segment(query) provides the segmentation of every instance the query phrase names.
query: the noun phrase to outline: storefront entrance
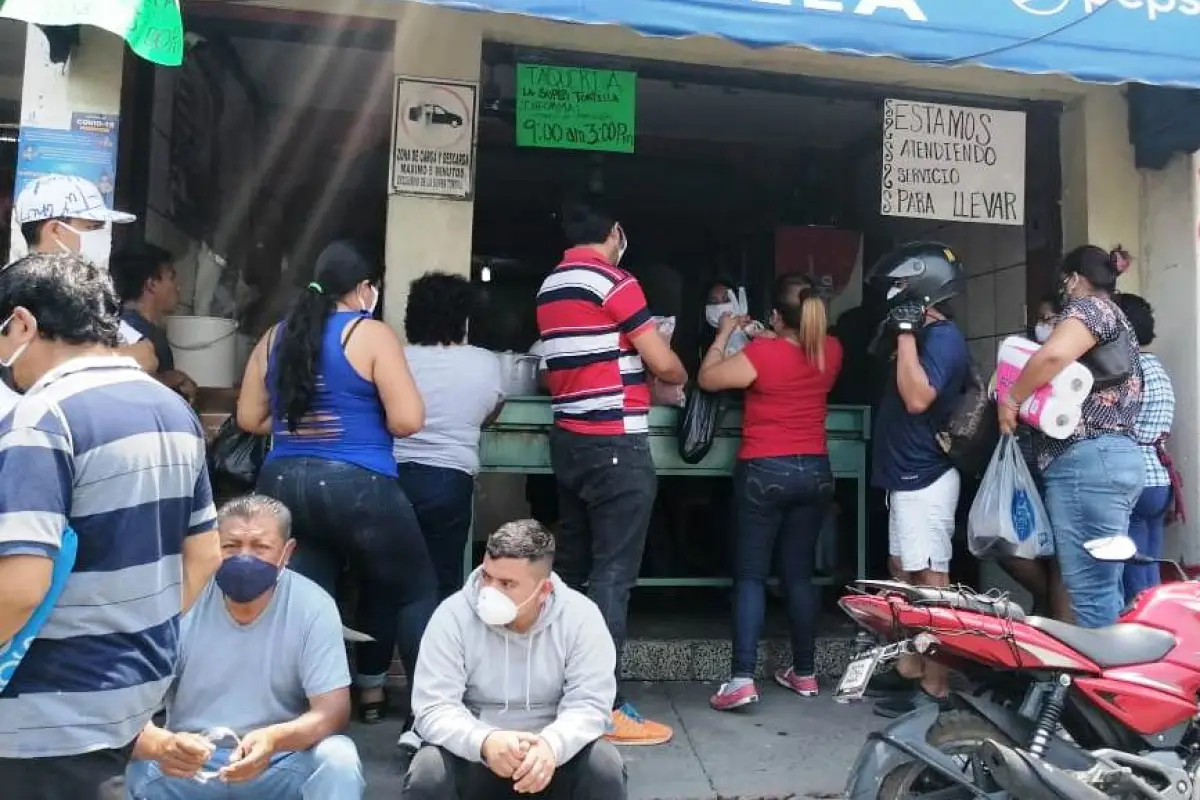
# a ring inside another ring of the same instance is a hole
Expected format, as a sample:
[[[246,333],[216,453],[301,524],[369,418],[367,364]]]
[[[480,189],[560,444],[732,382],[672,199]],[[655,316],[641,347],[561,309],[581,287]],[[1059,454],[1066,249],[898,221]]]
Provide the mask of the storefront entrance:
[[[1025,153],[1056,153],[1057,108],[1053,105],[906,90],[900,93],[877,86],[633,59],[487,44],[481,78],[472,275],[487,299],[487,308],[471,326],[474,343],[494,349],[525,352],[537,336],[532,306],[537,287],[562,250],[561,212],[570,202],[595,202],[619,217],[632,242],[624,264],[640,278],[654,313],[678,319],[672,343],[693,374],[712,331],[702,316],[708,292],[721,284],[746,287],[753,315],[766,318],[773,276],[790,270],[809,274],[828,291],[835,331],[847,349],[847,364],[832,398],[870,427],[868,409],[878,396],[883,372],[865,352],[879,317],[878,300],[863,288],[863,267],[900,242],[919,239],[943,240],[965,260],[971,283],[955,305],[981,370],[990,371],[999,338],[1024,331],[1030,289],[1049,288],[1048,271],[1028,278],[1031,246],[1026,231],[1036,228],[1043,240],[1032,249],[1058,249],[1057,166],[1027,182]],[[661,482],[659,515],[650,537],[643,578],[704,585],[728,574],[728,479],[672,476]],[[522,108],[532,72],[544,83],[611,86],[610,93],[629,92],[633,142],[601,150],[583,142],[533,140],[524,134],[533,124],[571,131],[570,121],[539,120]],[[836,586],[865,571],[878,572],[886,555],[881,522],[860,516],[856,485],[864,474],[841,487],[837,557],[830,562],[829,582]],[[893,188],[884,188],[884,135],[896,129],[930,131],[892,146],[896,154],[945,154],[930,167],[897,167]],[[553,517],[553,479],[532,477],[525,494],[539,516]],[[482,533],[518,511],[514,502],[476,509]],[[954,180],[957,188],[939,190],[937,182]]]

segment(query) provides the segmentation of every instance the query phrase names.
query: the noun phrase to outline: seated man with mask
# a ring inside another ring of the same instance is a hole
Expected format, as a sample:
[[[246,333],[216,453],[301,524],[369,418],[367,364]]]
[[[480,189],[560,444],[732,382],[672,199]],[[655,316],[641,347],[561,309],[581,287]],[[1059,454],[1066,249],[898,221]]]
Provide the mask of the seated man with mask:
[[[411,760],[402,796],[411,800],[492,800],[536,794],[561,800],[622,800],[627,796],[624,764],[615,747],[604,739],[616,691],[614,644],[598,607],[585,596],[567,587],[552,571],[555,541],[547,529],[533,519],[506,523],[489,537],[483,564],[468,579],[464,587],[441,604],[427,626],[413,680],[412,703],[416,731],[426,743]]]
[[[223,561],[214,578],[181,624],[178,676],[166,700],[166,729],[148,723],[137,742],[126,782],[132,800],[302,800],[360,800],[365,784],[354,742],[336,733],[347,724],[350,708],[350,676],[338,609],[330,596],[309,579],[284,568],[295,546],[290,538],[291,514],[280,502],[260,495],[249,495],[230,501],[217,514]]]

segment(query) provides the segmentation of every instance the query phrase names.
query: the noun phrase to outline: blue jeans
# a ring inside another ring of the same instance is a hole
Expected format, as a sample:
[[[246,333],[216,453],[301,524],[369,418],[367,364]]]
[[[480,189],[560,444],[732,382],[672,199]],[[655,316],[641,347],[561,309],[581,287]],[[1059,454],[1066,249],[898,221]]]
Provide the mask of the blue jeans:
[[[1127,534],[1134,504],[1142,490],[1144,471],[1138,446],[1126,436],[1106,435],[1077,442],[1050,464],[1044,472],[1045,504],[1053,530],[1056,555],[1077,622],[1082,627],[1097,628],[1115,623],[1125,605],[1121,581],[1123,564],[1095,560],[1084,548],[1085,543],[1094,539]]]
[[[358,800],[364,796],[365,781],[356,747],[348,737],[338,735],[328,738],[309,751],[284,754],[275,758],[265,772],[253,780],[238,784],[227,784],[214,777],[203,783],[192,779],[181,779],[164,776],[156,762],[134,760],[127,769],[126,780],[129,800]],[[214,771],[228,762],[230,750],[218,750],[205,769]]]
[[[269,461],[259,475],[257,490],[284,503],[292,513],[296,550],[289,567],[325,588],[336,599],[340,574],[348,564],[357,582],[358,600],[354,628],[373,637],[374,641],[356,644],[356,685],[363,689],[383,687],[397,644],[407,676],[414,674],[420,639],[437,603],[436,575],[415,514],[396,479],[345,463],[323,459],[298,457]]]
[[[749,678],[755,675],[759,641],[765,613],[765,588],[777,542],[780,556],[780,573],[786,594],[792,646],[793,670],[802,677],[815,674],[815,638],[819,612],[818,594],[812,582],[817,543],[834,493],[834,481],[827,456],[789,456],[738,461],[733,475],[735,528],[734,557],[734,616],[732,676]]]
[[[1142,491],[1134,507],[1129,524],[1129,534],[1138,546],[1139,553],[1158,559],[1162,554],[1165,515],[1172,498],[1171,486],[1146,486]],[[1160,583],[1159,564],[1139,565],[1125,565],[1123,576],[1124,593],[1126,602],[1131,602],[1142,591]]]
[[[400,485],[413,507],[432,560],[438,583],[439,600],[443,600],[458,591],[463,585],[464,554],[472,523],[474,478],[468,473],[457,469],[433,466],[412,462],[398,463]]]

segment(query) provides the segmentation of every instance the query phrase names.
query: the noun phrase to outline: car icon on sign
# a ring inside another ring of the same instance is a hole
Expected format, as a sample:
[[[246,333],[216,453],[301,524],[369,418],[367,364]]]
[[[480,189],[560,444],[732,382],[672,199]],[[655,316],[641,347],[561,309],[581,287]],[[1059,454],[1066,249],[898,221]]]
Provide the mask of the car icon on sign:
[[[446,125],[456,129],[465,122],[461,116],[444,108],[440,105],[431,103],[425,103],[412,106],[408,109],[408,119],[413,122],[423,122],[427,125]]]

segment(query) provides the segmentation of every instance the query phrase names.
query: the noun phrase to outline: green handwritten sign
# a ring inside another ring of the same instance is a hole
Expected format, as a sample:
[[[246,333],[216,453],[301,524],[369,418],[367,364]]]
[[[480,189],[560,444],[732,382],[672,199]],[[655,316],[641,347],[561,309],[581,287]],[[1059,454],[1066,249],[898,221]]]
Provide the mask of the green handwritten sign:
[[[40,25],[64,26],[69,25],[92,25],[109,31],[125,39],[133,51],[146,60],[165,66],[179,66],[183,61],[184,35],[179,0],[0,0],[0,16]]]
[[[635,72],[543,65],[517,64],[517,124],[516,139],[518,147],[531,147],[633,153],[635,142],[636,92],[637,77]]]

